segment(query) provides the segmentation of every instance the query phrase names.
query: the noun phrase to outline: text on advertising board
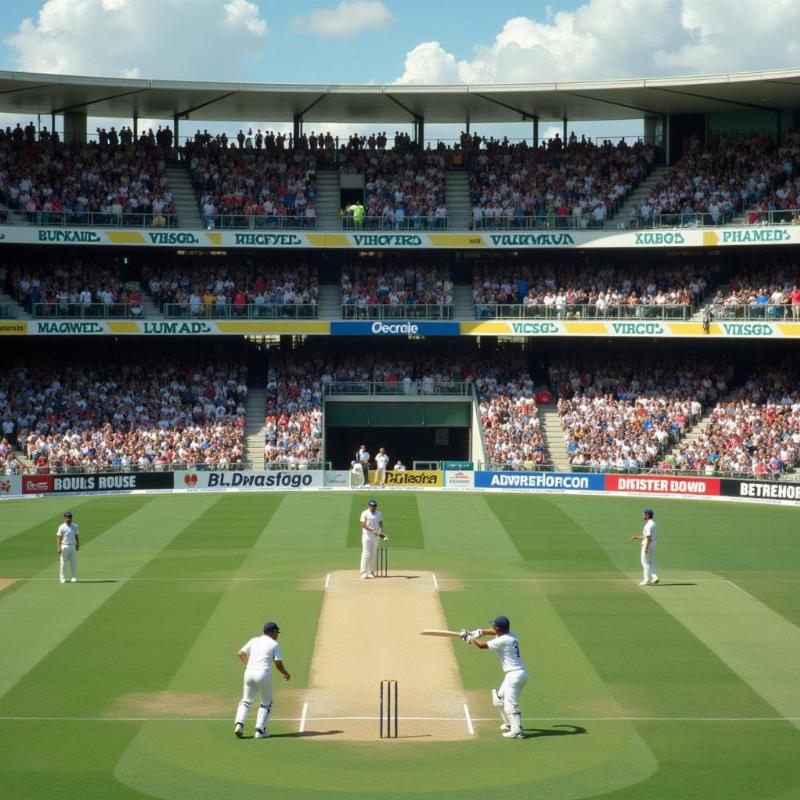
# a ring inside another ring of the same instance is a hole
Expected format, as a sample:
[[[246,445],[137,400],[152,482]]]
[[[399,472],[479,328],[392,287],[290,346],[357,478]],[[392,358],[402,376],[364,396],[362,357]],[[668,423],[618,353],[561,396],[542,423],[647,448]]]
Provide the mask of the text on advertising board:
[[[720,496],[720,479],[716,478],[667,476],[659,475],[624,475],[610,474],[605,476],[605,485],[606,491],[613,491],[649,494],[679,494],[699,496]]]
[[[442,486],[442,471],[405,470],[405,471],[389,471],[386,475],[386,485],[429,486]],[[375,477],[375,473],[373,473],[370,478],[374,483]]]
[[[475,488],[511,489],[549,491],[580,490],[591,491],[605,491],[603,475],[591,474],[555,473],[535,472],[488,472],[475,472]]]

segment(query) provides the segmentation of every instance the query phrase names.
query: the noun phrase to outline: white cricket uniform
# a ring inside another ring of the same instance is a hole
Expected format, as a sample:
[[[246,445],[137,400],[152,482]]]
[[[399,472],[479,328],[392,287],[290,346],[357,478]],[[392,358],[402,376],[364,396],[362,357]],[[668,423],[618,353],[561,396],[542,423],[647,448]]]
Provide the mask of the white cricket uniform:
[[[265,731],[267,722],[272,709],[272,664],[277,660],[281,660],[281,653],[279,643],[265,634],[249,640],[241,649],[248,657],[248,661],[244,674],[243,697],[238,706],[235,720],[236,724],[244,724],[247,718],[251,704],[257,695],[261,699],[256,721],[256,729]]]
[[[360,575],[375,575],[376,571],[377,551],[380,537],[376,531],[382,531],[383,516],[380,511],[372,511],[368,508],[360,515],[360,522],[365,523],[370,530],[365,530],[362,526],[362,552],[360,566]]]
[[[648,548],[646,539],[642,541],[641,554],[641,564],[643,568],[643,581],[648,582],[658,579],[657,569],[654,557],[654,551],[656,547],[657,539],[657,526],[653,519],[648,519],[643,528],[642,537],[649,537],[650,543]]]
[[[377,468],[376,481],[377,485],[384,485],[386,480],[386,471],[389,461],[389,455],[379,453],[375,458]]]
[[[369,463],[371,456],[369,452],[365,450],[359,450],[356,454],[356,461],[360,464],[363,475],[363,484],[369,484]]]
[[[60,568],[59,577],[62,583],[66,581],[65,568],[69,565],[71,578],[77,581],[77,538],[79,534],[79,526],[74,523],[68,524],[64,523],[59,526],[57,531],[57,535],[60,539],[61,552],[60,553]]]
[[[522,732],[519,698],[522,689],[528,681],[528,673],[524,663],[521,658],[518,640],[513,632],[507,632],[487,642],[488,647],[497,654],[505,677],[497,691],[497,696],[503,701],[504,720],[507,718],[513,732],[518,733]]]

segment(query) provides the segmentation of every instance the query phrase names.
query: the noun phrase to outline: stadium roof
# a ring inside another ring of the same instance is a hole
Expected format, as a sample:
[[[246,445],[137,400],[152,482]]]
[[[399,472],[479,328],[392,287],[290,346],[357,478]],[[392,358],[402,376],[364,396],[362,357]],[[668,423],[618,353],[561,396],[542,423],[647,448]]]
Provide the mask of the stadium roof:
[[[92,117],[172,119],[176,115],[183,119],[254,122],[289,122],[300,115],[305,122],[406,123],[419,116],[429,123],[505,123],[537,118],[544,120],[600,120],[635,119],[667,114],[760,109],[800,108],[800,69],[718,75],[589,82],[483,85],[423,86],[407,85],[311,85],[196,82],[67,76],[0,71],[0,111],[22,116],[83,112]]]

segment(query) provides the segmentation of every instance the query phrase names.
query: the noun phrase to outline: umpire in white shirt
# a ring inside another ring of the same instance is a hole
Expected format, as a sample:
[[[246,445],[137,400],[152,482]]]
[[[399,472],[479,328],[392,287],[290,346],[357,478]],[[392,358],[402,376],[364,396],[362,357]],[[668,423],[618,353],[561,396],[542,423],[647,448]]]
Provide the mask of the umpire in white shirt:
[[[79,526],[73,523],[73,513],[67,510],[64,514],[64,522],[59,527],[56,534],[57,546],[57,551],[60,561],[60,583],[64,584],[66,580],[65,567],[69,565],[71,578],[71,582],[77,582],[77,552],[80,546],[79,541]]]

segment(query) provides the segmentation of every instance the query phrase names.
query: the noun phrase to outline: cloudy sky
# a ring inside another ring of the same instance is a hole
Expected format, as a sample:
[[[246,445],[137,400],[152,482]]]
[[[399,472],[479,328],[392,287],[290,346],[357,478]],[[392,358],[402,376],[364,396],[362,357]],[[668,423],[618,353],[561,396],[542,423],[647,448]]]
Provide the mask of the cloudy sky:
[[[585,80],[710,73],[800,66],[800,1],[772,0],[763,4],[732,0],[535,0],[494,3],[472,0],[294,0],[288,3],[271,0],[3,0],[0,21],[0,69],[105,76],[284,83],[378,83],[451,84]]]

